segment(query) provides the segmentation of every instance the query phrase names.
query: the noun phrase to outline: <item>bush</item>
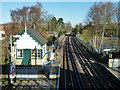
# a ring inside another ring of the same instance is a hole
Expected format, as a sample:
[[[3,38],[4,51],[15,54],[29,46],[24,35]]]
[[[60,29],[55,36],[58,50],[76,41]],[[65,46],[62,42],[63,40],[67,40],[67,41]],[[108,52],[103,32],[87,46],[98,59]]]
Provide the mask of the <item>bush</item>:
[[[47,39],[47,45],[50,46],[53,44],[54,44],[57,39],[55,36],[49,36]]]
[[[59,37],[64,34],[63,33],[61,30],[59,33]]]

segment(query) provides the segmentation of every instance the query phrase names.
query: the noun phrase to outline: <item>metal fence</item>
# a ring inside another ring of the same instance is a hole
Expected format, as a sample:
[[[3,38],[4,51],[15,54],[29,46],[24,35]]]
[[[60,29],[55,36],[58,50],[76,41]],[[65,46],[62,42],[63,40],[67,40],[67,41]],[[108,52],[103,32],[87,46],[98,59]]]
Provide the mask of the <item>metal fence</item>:
[[[60,36],[59,38],[55,43],[55,51],[57,49],[59,45],[58,45],[63,39],[65,35]]]
[[[16,79],[24,80],[28,80],[32,79],[33,80],[37,80],[38,78],[38,67],[17,67],[16,70]]]
[[[96,52],[98,51],[94,49],[96,48],[94,48],[86,42],[80,38],[80,37],[76,35],[76,36],[81,43],[87,48],[89,49],[89,51]]]

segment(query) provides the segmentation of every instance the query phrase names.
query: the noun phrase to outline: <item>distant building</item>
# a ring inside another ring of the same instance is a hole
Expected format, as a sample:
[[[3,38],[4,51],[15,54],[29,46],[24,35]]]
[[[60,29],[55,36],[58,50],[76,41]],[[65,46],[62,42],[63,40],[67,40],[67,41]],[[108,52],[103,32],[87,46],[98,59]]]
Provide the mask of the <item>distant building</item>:
[[[12,48],[14,52],[14,57],[16,65],[42,65],[44,61],[48,60],[47,59],[47,58],[48,57],[44,58],[43,57],[47,51],[47,48],[46,41],[40,33],[39,35],[39,32],[35,30],[26,30],[28,31],[23,31],[20,35],[20,37],[15,39],[13,42],[13,46]]]
[[[5,39],[5,32],[0,30],[0,40],[1,40]]]
[[[56,34],[47,34],[47,37],[52,36],[58,37],[58,35]]]
[[[50,31],[48,32],[47,33],[47,37],[52,36],[58,37],[58,33]]]
[[[1,24],[0,26],[0,30],[5,32],[5,37],[10,34],[15,35],[19,33],[19,30],[15,28],[15,24],[11,23],[6,23],[8,24]]]
[[[4,27],[3,25],[0,25],[0,40],[3,40],[5,38],[5,34]]]

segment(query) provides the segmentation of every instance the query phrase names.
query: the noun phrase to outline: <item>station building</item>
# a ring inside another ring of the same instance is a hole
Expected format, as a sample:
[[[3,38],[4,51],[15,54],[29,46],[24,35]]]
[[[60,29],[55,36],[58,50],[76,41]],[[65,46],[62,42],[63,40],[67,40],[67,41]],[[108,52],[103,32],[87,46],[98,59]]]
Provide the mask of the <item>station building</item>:
[[[44,59],[43,57],[47,51],[47,46],[45,38],[40,34],[39,33],[37,30],[25,30],[19,35],[20,37],[15,39],[12,43],[12,49],[15,54],[14,53],[13,60],[15,60],[15,65],[42,65],[44,61],[48,60],[47,59],[47,55]]]

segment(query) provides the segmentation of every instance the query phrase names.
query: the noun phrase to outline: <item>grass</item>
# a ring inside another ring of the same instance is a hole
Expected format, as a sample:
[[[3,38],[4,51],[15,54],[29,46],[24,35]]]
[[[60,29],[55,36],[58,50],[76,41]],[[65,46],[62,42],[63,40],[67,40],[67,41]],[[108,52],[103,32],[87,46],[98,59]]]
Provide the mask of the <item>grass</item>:
[[[8,80],[7,80],[1,84],[3,85],[1,86],[4,86],[8,85]]]
[[[105,37],[103,38],[103,42],[102,46],[104,47],[113,46],[117,46],[118,42],[118,40],[111,40],[111,37]],[[90,35],[90,31],[86,29],[82,31],[82,34],[78,34],[80,35],[78,36],[86,42],[89,43],[89,41],[94,37]],[[96,35],[97,43],[96,49],[97,48],[101,47],[100,46],[102,37],[98,35]],[[92,47],[93,45],[93,43],[91,42]]]
[[[8,75],[6,75],[2,74],[2,86],[5,86],[9,84],[8,79]]]
[[[90,40],[90,35],[88,30],[84,30],[84,32],[83,30],[81,35],[80,33],[80,38],[86,41],[87,42],[91,41]]]

